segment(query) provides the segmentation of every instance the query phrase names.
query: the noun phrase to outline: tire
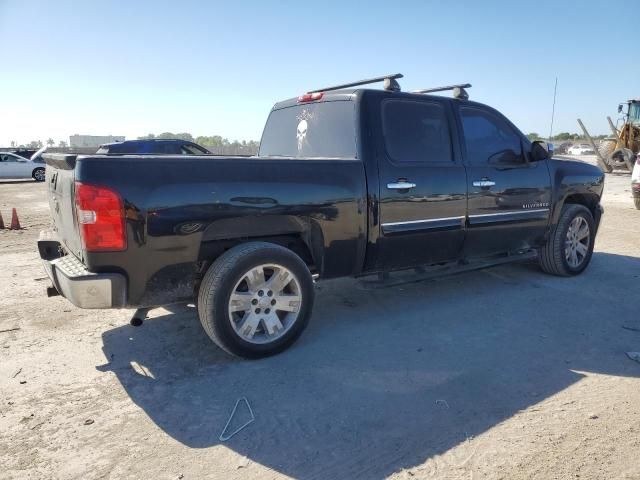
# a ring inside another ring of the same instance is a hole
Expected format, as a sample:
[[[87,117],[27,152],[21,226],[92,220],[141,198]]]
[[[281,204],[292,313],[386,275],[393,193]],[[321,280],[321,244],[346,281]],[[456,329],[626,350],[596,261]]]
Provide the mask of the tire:
[[[539,266],[547,273],[559,276],[575,276],[585,270],[591,260],[595,238],[595,224],[591,213],[584,205],[574,204],[565,204],[562,209],[559,221],[551,232],[546,244],[538,251]],[[577,241],[584,246],[576,248],[571,235],[580,223],[579,231],[583,233],[582,226],[588,226],[588,238],[585,245],[584,239]],[[572,249],[580,263],[575,264]],[[583,251],[583,255],[580,259],[580,251]]]
[[[608,138],[600,141],[598,148],[599,153],[607,164],[613,166],[611,162],[610,156],[615,150],[617,144],[617,140],[612,138]]]
[[[636,209],[640,210],[640,197],[634,197],[634,202]]]
[[[265,242],[252,242],[239,245],[229,250],[214,261],[203,278],[198,295],[198,312],[201,323],[206,333],[220,348],[233,355],[246,358],[259,358],[277,354],[292,345],[306,328],[311,314],[314,298],[313,280],[306,264],[295,253],[281,246]],[[262,275],[252,275],[257,271],[262,271]],[[285,271],[291,279],[285,281]]]
[[[630,150],[626,148],[622,148],[614,151],[610,157],[611,161],[608,163],[614,168],[625,169],[632,172],[635,161],[635,157],[634,153]]]
[[[32,173],[32,179],[33,177],[36,182],[44,182],[45,180],[45,169],[40,167],[35,169],[34,169]]]

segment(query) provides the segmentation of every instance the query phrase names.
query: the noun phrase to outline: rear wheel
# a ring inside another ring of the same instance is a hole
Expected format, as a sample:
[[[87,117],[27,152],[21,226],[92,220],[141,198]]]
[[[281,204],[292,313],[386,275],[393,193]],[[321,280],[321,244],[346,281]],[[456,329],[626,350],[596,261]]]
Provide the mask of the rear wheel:
[[[264,242],[253,242],[237,246],[226,252],[213,263],[207,272],[200,287],[198,298],[198,312],[204,330],[216,344],[229,353],[246,358],[258,358],[278,353],[289,347],[301,334],[307,325],[311,312],[314,296],[312,277],[306,265],[296,254],[281,246]]]
[[[32,176],[36,182],[43,182],[45,179],[45,169],[43,168],[37,168],[32,172]]]
[[[640,210],[640,197],[634,197],[634,202],[636,209]]]
[[[552,231],[546,244],[539,252],[539,264],[544,271],[551,274],[562,276],[570,276],[580,274],[588,265],[592,255],[595,237],[594,219],[591,213],[584,205],[568,204],[563,206],[559,221]]]

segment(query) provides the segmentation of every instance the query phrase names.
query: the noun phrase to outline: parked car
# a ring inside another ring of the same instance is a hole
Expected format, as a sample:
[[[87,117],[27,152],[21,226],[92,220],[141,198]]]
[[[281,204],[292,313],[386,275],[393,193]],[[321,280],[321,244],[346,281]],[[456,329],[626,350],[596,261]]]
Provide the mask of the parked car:
[[[636,156],[634,167],[632,173],[631,184],[632,190],[632,194],[634,199],[635,207],[640,210],[640,157]]]
[[[37,246],[55,290],[81,308],[149,307],[176,302],[196,301],[201,324],[212,340],[227,352],[248,358],[270,355],[289,347],[307,327],[314,301],[314,279],[356,276],[418,266],[450,265],[451,271],[536,257],[543,271],[567,277],[581,273],[589,264],[602,211],[603,171],[591,164],[550,158],[545,142],[531,142],[505,116],[489,106],[467,100],[458,87],[456,98],[397,91],[387,76],[391,90],[359,88],[328,88],[275,104],[267,120],[257,157],[165,156],[45,155],[50,172],[49,199],[55,231],[44,232]]]
[[[173,155],[203,155],[212,154],[209,150],[195,143],[178,139],[149,139],[147,140],[135,140],[106,144],[100,146],[96,153],[101,154],[146,154]]]
[[[11,179],[32,178],[39,183],[45,180],[45,165],[42,159],[38,161],[30,160],[16,154],[8,152],[0,152],[0,179]]]
[[[568,149],[574,145],[570,142],[563,142],[554,147],[554,152],[557,154],[567,154]]]
[[[570,147],[567,149],[567,153],[573,155],[580,155],[595,154],[595,152],[592,146],[588,144],[577,144],[579,145],[574,145]]]

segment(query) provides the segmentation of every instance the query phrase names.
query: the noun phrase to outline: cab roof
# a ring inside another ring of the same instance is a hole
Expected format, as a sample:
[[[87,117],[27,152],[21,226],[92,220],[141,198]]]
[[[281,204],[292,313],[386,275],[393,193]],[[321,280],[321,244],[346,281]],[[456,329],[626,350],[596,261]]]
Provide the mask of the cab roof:
[[[462,100],[441,95],[435,95],[411,92],[393,91],[388,91],[380,89],[366,88],[351,88],[349,89],[339,90],[326,92],[322,92],[322,96],[316,100],[304,101],[300,100],[301,96],[291,98],[278,102],[273,106],[273,110],[289,107],[297,105],[310,104],[334,101],[340,101],[355,100],[364,94],[371,93],[392,98],[410,98],[421,99],[430,98],[448,101],[459,101],[466,102],[469,100]]]
[[[362,92],[381,92],[388,95],[401,95],[401,88],[397,80],[403,78],[403,74],[399,73],[385,75],[322,88],[308,91],[296,98],[289,99],[279,102],[274,105],[273,109],[278,109],[306,103],[312,103],[322,101],[329,101],[352,100]],[[465,89],[471,87],[471,84],[465,83],[417,90],[409,93],[412,96],[428,94],[452,90],[454,98],[460,100],[468,100],[468,95]],[[376,83],[383,83],[383,90],[375,89],[352,88]]]

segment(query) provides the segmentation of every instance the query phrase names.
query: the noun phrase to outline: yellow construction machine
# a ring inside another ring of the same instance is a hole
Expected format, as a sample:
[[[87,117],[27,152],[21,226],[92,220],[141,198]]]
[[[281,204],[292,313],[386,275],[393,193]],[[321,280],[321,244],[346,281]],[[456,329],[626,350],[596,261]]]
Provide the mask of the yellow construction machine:
[[[634,99],[618,105],[618,113],[622,115],[615,126],[610,117],[607,118],[612,134],[612,136],[601,141],[596,149],[600,160],[607,166],[606,170],[620,169],[632,171],[636,156],[640,151],[640,99]],[[579,122],[591,142],[595,145],[588,133],[580,121]]]

